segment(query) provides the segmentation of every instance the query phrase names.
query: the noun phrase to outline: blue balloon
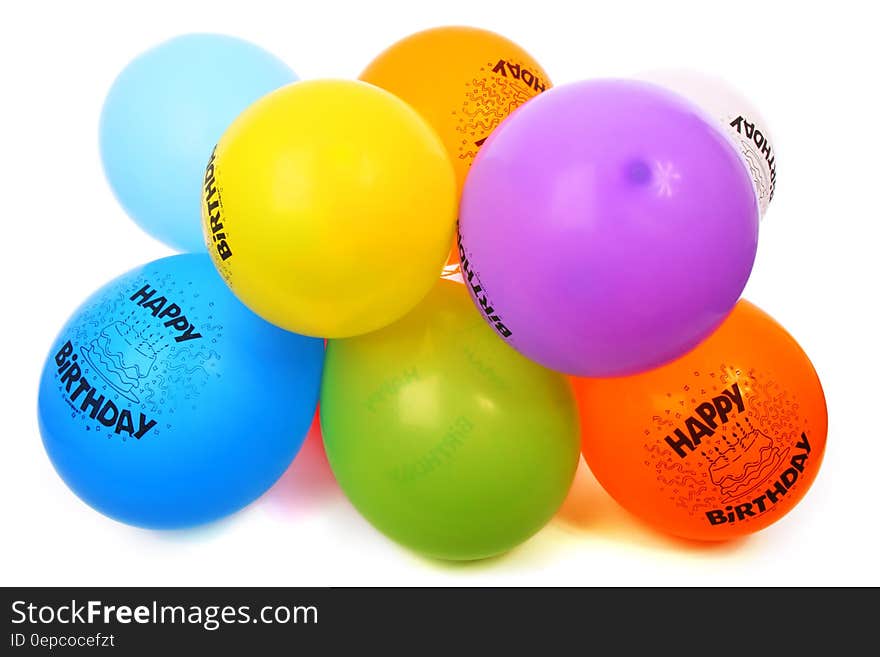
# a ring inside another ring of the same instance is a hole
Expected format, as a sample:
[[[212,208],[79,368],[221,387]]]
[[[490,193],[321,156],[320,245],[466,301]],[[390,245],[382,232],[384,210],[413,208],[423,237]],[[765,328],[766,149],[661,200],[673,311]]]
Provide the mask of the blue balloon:
[[[117,198],[131,217],[152,236],[179,250],[197,252],[205,250],[200,221],[200,189],[203,183],[204,171],[213,147],[233,120],[252,103],[267,93],[297,80],[295,73],[272,54],[251,43],[229,36],[210,34],[190,34],[171,39],[138,56],[122,71],[113,84],[104,103],[100,125],[100,150],[106,176]]]
[[[207,254],[185,254],[164,258],[140,267],[112,281],[86,300],[62,329],[50,352],[41,376],[38,411],[44,446],[59,475],[82,500],[106,515],[126,523],[149,528],[179,528],[208,522],[239,510],[260,496],[284,473],[303,443],[316,408],[324,356],[323,341],[287,332],[264,321],[239,302],[218,275]]]

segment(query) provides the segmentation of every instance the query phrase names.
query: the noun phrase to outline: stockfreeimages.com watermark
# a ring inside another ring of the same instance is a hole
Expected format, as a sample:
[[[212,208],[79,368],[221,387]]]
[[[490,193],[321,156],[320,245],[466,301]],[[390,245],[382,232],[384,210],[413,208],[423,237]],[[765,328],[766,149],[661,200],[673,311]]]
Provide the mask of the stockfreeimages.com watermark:
[[[14,601],[11,606],[13,625],[44,625],[55,624],[70,625],[103,623],[107,625],[118,624],[166,624],[197,625],[208,631],[214,631],[225,625],[254,623],[271,624],[318,624],[318,608],[313,605],[267,605],[254,610],[250,605],[184,605],[162,604],[154,600],[150,604],[134,605],[113,605],[95,599],[80,603],[74,599],[67,603],[56,605],[38,605],[22,600]]]

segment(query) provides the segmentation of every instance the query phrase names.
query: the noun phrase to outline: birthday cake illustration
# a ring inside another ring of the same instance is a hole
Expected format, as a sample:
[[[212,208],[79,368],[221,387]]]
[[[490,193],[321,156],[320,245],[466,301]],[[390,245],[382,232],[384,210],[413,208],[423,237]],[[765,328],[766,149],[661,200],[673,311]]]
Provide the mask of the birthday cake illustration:
[[[106,380],[108,384],[129,400],[139,402],[136,393],[140,380],[148,376],[156,360],[156,352],[152,345],[130,326],[124,322],[116,322],[104,328],[96,339],[81,349],[83,355],[96,373]]]
[[[760,156],[753,151],[751,146],[751,142],[742,141],[742,146],[741,150],[749,169],[752,178],[755,184],[758,197],[762,200],[766,198],[768,191],[768,181],[767,176],[763,170]]]
[[[736,499],[750,492],[771,477],[786,456],[788,448],[782,451],[775,445],[773,439],[758,430],[752,430],[733,443],[716,458],[709,468],[710,480],[720,488],[722,494],[727,501]]]

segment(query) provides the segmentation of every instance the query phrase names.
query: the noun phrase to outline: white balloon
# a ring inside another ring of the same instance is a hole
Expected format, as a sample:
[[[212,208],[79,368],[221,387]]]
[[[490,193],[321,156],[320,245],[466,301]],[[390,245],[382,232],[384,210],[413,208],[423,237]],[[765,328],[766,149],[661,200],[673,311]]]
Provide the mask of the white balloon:
[[[736,89],[724,80],[714,76],[694,71],[669,69],[649,71],[635,76],[639,79],[660,85],[687,98],[724,124],[724,131],[741,154],[753,180],[762,218],[775,193],[776,166],[776,152],[766,121],[750,102]]]

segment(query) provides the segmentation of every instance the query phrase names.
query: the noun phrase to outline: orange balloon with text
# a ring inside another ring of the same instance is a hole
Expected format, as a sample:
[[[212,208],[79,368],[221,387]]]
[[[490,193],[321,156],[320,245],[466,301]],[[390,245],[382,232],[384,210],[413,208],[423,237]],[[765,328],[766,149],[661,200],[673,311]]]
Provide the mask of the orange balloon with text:
[[[493,130],[513,111],[551,86],[547,73],[529,53],[512,41],[491,31],[465,26],[446,26],[425,30],[411,35],[393,44],[375,58],[360,75],[360,79],[391,92],[412,106],[434,129],[444,143],[454,167],[460,195],[467,174],[476,155]],[[452,247],[449,261],[456,264],[459,260],[457,245]]]
[[[700,540],[724,540],[749,534],[764,528],[781,518],[803,498],[818,473],[825,447],[827,431],[827,409],[821,383],[807,355],[782,326],[750,302],[742,299],[714,333],[689,353],[661,367],[631,376],[599,379],[573,378],[581,416],[583,457],[600,483],[622,506],[655,528],[681,537]]]

